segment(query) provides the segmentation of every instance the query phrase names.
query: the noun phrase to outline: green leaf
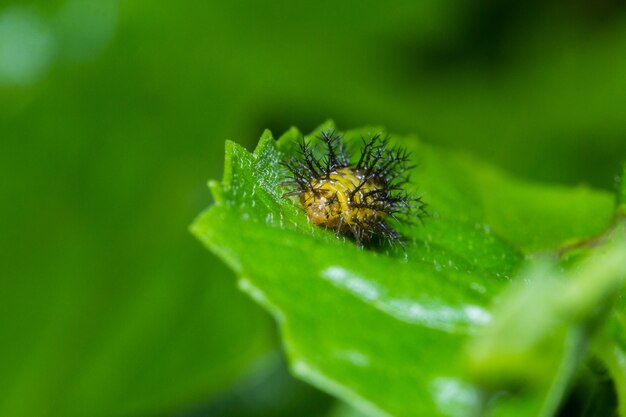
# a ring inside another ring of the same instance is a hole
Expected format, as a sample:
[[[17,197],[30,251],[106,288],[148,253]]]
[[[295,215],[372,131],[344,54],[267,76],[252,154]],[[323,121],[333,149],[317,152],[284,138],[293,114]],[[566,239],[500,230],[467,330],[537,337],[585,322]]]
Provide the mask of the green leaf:
[[[342,402],[338,402],[338,403],[330,412],[327,417],[367,417],[367,415],[354,408],[347,404]]]
[[[622,291],[616,301],[616,307],[611,310],[608,320],[604,327],[604,331],[599,339],[593,346],[594,352],[604,364],[613,380],[619,400],[619,416],[626,417],[626,299]],[[622,220],[619,227],[616,230],[616,234],[623,238],[626,234],[626,230],[624,227],[624,220]],[[623,255],[626,251],[625,249],[622,254],[622,265],[623,263]],[[623,275],[621,279],[626,279]]]
[[[216,204],[200,216],[192,227],[193,233],[239,274],[239,287],[272,312],[279,322],[293,373],[353,405],[370,415],[410,416],[415,415],[467,415],[483,407],[481,394],[462,371],[462,350],[468,338],[492,320],[491,303],[524,264],[526,254],[604,231],[612,216],[612,196],[583,188],[544,187],[514,180],[468,156],[445,151],[422,143],[413,137],[393,137],[393,143],[409,148],[418,167],[413,178],[419,192],[424,192],[431,216],[420,226],[397,225],[399,230],[410,240],[405,253],[397,249],[378,252],[358,249],[350,239],[336,239],[333,232],[312,226],[296,203],[283,197],[280,184],[285,174],[279,163],[294,151],[299,132],[292,128],[277,143],[266,130],[254,154],[231,142],[227,142],[225,175],[222,183],[210,183]],[[348,145],[360,142],[360,136],[378,131],[373,127],[345,133]]]
[[[598,323],[602,323],[626,281],[626,269],[623,259],[626,248],[626,238],[617,241],[593,250],[570,271],[560,272],[545,262],[524,273],[517,284],[508,289],[494,314],[495,320],[470,344],[469,359],[474,379],[481,381],[481,386],[506,387],[526,387],[523,397],[527,406],[534,403],[532,415],[549,416],[554,414],[586,355],[589,344],[598,331]],[[510,405],[504,401],[496,415],[510,415]],[[517,409],[520,401],[513,401]]]

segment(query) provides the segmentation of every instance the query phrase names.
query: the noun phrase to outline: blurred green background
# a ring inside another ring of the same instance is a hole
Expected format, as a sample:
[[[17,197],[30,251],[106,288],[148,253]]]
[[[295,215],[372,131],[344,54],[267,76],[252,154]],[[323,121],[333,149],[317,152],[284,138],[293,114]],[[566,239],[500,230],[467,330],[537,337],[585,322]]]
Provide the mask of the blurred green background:
[[[238,292],[233,274],[195,241],[186,229],[194,217],[211,202],[205,180],[221,177],[224,139],[232,139],[252,148],[265,127],[277,134],[296,124],[304,133],[330,117],[343,129],[378,123],[399,134],[416,133],[425,141],[467,150],[523,178],[612,189],[626,150],[626,0],[528,1],[514,4],[503,0],[449,1],[212,1],[24,0],[0,2],[0,290],[0,416],[315,416],[348,415],[334,400],[288,377],[273,322],[262,310]]]

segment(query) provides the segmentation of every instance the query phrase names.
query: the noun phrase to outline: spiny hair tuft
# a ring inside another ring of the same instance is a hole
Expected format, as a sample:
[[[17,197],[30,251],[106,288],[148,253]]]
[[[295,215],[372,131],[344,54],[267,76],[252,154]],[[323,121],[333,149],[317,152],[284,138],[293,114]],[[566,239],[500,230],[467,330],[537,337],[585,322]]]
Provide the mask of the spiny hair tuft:
[[[283,197],[297,196],[312,223],[334,229],[337,235],[352,235],[359,246],[369,246],[375,243],[402,243],[402,236],[387,223],[389,219],[411,223],[426,216],[422,195],[407,192],[404,187],[410,180],[410,172],[414,167],[410,161],[410,155],[405,148],[390,146],[389,137],[379,132],[362,139],[362,145],[356,162],[352,163],[352,152],[347,147],[342,135],[332,130],[324,130],[316,137],[317,143],[303,138],[299,141],[297,154],[283,163],[290,173],[282,185],[291,188]]]

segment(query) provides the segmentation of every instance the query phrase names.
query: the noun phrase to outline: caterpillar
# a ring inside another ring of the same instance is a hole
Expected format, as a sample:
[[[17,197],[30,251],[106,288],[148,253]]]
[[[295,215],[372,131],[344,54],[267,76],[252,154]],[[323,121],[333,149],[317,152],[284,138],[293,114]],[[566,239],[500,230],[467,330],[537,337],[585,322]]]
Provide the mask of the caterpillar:
[[[286,198],[297,196],[300,204],[313,224],[333,229],[337,236],[351,236],[359,247],[368,247],[386,242],[403,244],[403,237],[388,224],[389,220],[413,223],[414,219],[422,219],[426,214],[422,196],[408,192],[403,188],[409,181],[410,171],[415,167],[410,164],[409,154],[405,148],[389,146],[389,137],[378,133],[363,139],[358,159],[355,163],[340,133],[330,130],[324,130],[316,137],[318,144],[302,138],[296,155],[283,162],[289,173],[282,185],[290,190],[282,195]],[[318,147],[319,141],[323,144],[322,149]]]

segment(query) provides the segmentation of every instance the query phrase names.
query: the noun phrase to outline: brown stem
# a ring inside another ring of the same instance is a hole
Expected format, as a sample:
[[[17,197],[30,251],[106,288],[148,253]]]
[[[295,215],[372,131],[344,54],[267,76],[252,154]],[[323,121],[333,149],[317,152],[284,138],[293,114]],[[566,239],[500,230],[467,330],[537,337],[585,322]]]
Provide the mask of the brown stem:
[[[556,257],[561,259],[568,251],[585,248],[594,248],[600,246],[608,241],[616,230],[616,228],[626,220],[626,212],[622,209],[618,209],[606,230],[596,235],[579,240],[562,246],[556,250]]]

